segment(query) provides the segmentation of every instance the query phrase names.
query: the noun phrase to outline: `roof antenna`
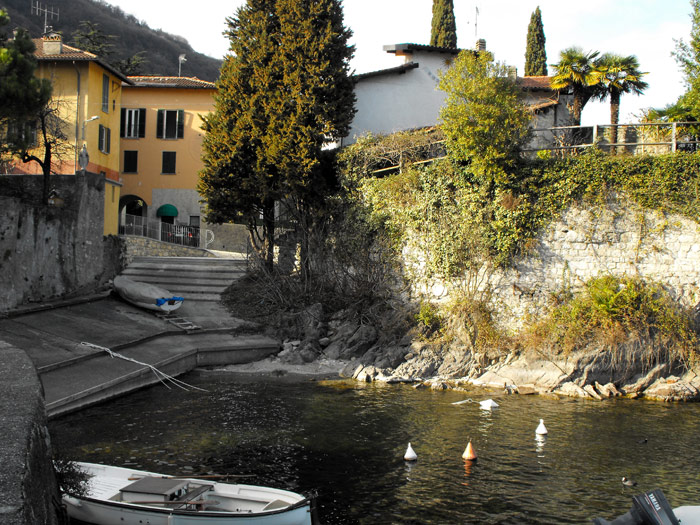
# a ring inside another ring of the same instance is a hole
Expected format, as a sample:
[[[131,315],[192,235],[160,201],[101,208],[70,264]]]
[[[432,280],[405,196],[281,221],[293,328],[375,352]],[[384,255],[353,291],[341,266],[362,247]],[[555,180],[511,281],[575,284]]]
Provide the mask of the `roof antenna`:
[[[37,0],[36,2],[32,1],[31,8],[31,13],[39,16],[43,14],[44,16],[44,35],[52,28],[48,25],[49,15],[52,22],[54,19],[54,15],[57,22],[59,19],[59,11],[57,7],[54,13],[54,8],[47,5],[42,7],[41,3]]]

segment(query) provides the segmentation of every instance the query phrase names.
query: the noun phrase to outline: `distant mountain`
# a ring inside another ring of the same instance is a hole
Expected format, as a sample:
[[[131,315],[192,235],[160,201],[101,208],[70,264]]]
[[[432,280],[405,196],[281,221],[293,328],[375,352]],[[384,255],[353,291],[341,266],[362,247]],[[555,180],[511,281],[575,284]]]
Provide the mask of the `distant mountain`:
[[[72,41],[72,35],[82,21],[88,21],[96,25],[103,34],[117,36],[109,42],[113,44],[112,53],[109,57],[100,57],[110,64],[125,59],[143,51],[146,61],[140,70],[142,75],[155,75],[178,76],[179,54],[187,54],[187,60],[182,66],[182,76],[195,76],[204,80],[214,81],[218,78],[221,61],[194,51],[183,37],[152,29],[148,25],[132,16],[124,13],[120,8],[112,6],[101,0],[42,0],[41,6],[57,9],[59,13],[58,21],[48,19],[47,23],[62,34],[64,42],[70,45]],[[31,4],[36,4],[36,0],[0,0],[0,7],[7,11],[11,19],[11,27],[21,27],[29,31],[32,37],[36,38],[41,36],[44,30],[44,17],[31,13]]]

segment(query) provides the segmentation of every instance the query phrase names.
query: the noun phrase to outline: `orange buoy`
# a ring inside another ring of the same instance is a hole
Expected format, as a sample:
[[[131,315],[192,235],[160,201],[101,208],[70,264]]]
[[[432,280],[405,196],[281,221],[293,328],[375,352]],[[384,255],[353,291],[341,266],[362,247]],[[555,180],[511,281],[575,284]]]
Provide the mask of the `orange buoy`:
[[[462,458],[468,461],[476,461],[477,457],[472,446],[472,444],[470,440],[462,456]]]

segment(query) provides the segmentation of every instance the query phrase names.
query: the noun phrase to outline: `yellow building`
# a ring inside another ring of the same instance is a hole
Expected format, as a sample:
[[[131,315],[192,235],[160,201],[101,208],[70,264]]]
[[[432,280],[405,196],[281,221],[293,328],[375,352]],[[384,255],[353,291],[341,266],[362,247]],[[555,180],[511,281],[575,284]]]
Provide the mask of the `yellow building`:
[[[206,115],[214,109],[213,96],[216,90],[215,83],[187,77],[135,76],[123,84],[120,134],[122,195],[119,205],[121,225],[164,223],[200,227],[201,198],[197,192],[198,174],[202,167],[201,152],[203,135],[201,115]]]
[[[37,76],[51,80],[53,88],[51,105],[57,108],[64,136],[63,145],[53,152],[52,173],[71,174],[79,170],[79,154],[84,145],[89,156],[87,171],[104,175],[105,182],[104,235],[118,234],[118,205],[120,196],[119,165],[119,136],[117,132],[119,126],[122,90],[122,84],[129,80],[95,55],[64,44],[59,33],[50,33],[41,38],[34,40],[38,62]],[[42,169],[36,162],[14,164],[14,173],[40,174]]]

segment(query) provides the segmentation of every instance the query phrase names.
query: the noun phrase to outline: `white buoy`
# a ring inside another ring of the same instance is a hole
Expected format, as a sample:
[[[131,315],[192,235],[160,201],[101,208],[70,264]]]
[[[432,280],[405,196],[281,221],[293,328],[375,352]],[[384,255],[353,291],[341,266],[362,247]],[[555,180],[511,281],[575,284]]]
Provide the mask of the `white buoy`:
[[[536,430],[536,434],[539,435],[546,435],[548,432],[544,424],[543,419],[540,419],[540,422]]]
[[[499,406],[496,402],[491,399],[486,399],[488,400],[481,401],[480,404],[480,408],[483,410],[491,410],[495,408],[498,408]]]
[[[410,442],[409,441],[407,449],[404,456],[404,460],[409,461],[416,461],[417,459],[417,455],[413,449]]]

